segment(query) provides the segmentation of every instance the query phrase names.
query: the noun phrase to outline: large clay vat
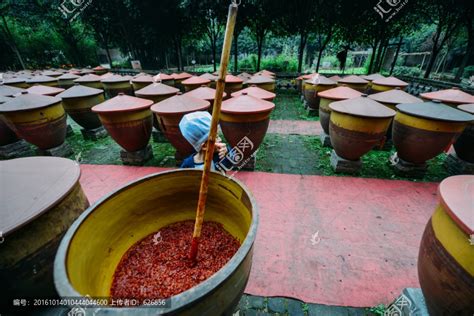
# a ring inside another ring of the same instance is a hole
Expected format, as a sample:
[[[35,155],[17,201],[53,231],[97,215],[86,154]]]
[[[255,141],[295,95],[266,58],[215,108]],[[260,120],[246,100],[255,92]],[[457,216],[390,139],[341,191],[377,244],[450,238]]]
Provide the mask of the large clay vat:
[[[0,161],[0,172],[2,180],[6,185],[2,186],[2,193],[0,197],[1,213],[0,229],[3,241],[0,245],[0,281],[2,285],[0,289],[0,306],[14,308],[12,312],[17,315],[19,307],[14,307],[12,303],[13,299],[26,298],[55,298],[57,294],[54,287],[53,276],[53,268],[54,258],[61,239],[74,220],[90,205],[79,183],[80,171],[79,165],[74,161],[62,158],[50,157],[29,157],[4,161]],[[29,308],[36,308],[31,300]]]
[[[102,125],[97,114],[92,112],[92,107],[105,101],[103,90],[80,85],[77,84],[64,92],[58,95],[62,100],[63,107],[68,115],[78,124],[85,129],[94,129],[98,128]]]
[[[41,75],[51,77],[56,78],[62,75],[63,73],[58,71],[52,70],[46,70],[42,72]]]
[[[467,162],[474,163],[474,121],[471,121],[461,134],[457,139],[453,146],[455,150],[458,157]],[[474,116],[474,104],[464,104],[457,107],[458,109],[471,114]]]
[[[124,149],[129,152],[133,152],[144,149],[147,145],[151,136],[153,119],[150,109],[153,101],[126,95],[120,92],[117,96],[93,107],[92,111],[98,114],[101,122],[112,138]]]
[[[78,83],[85,86],[98,89],[102,89],[103,87],[102,83],[101,82],[101,77],[94,74],[87,74],[89,75],[85,75],[75,80],[74,79],[74,83]]]
[[[426,226],[421,242],[418,259],[418,275],[420,284],[430,315],[474,315],[474,249],[472,242],[474,231],[473,201],[474,193],[474,175],[460,175],[447,178],[441,182],[438,189],[439,203],[434,213]]]
[[[206,73],[202,74],[198,77],[210,80],[210,87],[215,89],[216,85],[216,81],[218,78],[218,76],[209,73]]]
[[[108,98],[112,98],[116,96],[120,93],[126,94],[133,97],[133,88],[130,82],[132,78],[129,76],[113,75],[101,80],[101,82]]]
[[[0,114],[0,146],[2,146],[10,144],[15,142],[19,140],[15,133],[7,124],[4,117]],[[12,100],[12,98],[0,96],[0,104],[2,104]]]
[[[439,100],[445,104],[455,107],[458,105],[474,103],[474,96],[470,95],[470,94],[463,91],[456,87],[452,87],[454,88],[419,94],[423,100]]]
[[[153,83],[154,81],[152,76],[147,74],[142,75],[138,76],[132,78],[131,81],[132,87],[133,85],[133,90],[136,91],[144,88],[149,85]]]
[[[70,88],[71,87],[75,85],[74,80],[81,78],[77,75],[76,75],[69,73],[65,73],[57,78],[59,87],[66,89]]]
[[[350,76],[346,76],[336,82],[339,86],[344,85],[355,90],[366,93],[368,86],[368,81],[358,76],[354,75],[348,75]]]
[[[47,86],[56,87],[58,86],[58,82],[57,78],[41,75],[37,75],[27,79],[26,83],[31,86],[37,84],[39,84]]]
[[[114,272],[122,256],[134,244],[146,236],[172,223],[194,219],[202,171],[185,169],[169,171],[151,175],[133,182],[104,197],[84,212],[68,231],[62,241],[56,257],[54,273],[55,283],[58,293],[63,297],[75,297],[88,295],[92,297],[108,297]],[[209,176],[209,189],[206,206],[205,221],[215,221],[221,223],[225,230],[241,242],[240,248],[227,264],[211,277],[194,287],[170,298],[169,307],[158,307],[116,308],[104,306],[97,310],[95,315],[121,314],[126,315],[231,315],[240,300],[248,280],[252,263],[253,245],[256,235],[258,223],[258,208],[255,200],[247,188],[235,179],[231,179],[212,171]]]
[[[184,86],[184,90],[187,92],[191,91],[204,85],[205,86],[210,86],[211,81],[208,79],[201,77],[193,76],[189,78],[182,81],[182,85]]]
[[[60,98],[40,95],[30,94],[25,91],[20,95],[13,99],[13,100],[0,105],[0,112],[6,119],[9,125],[15,132],[21,138],[43,150],[56,147],[64,143],[66,135],[66,114],[62,106]]]
[[[331,102],[350,99],[359,97],[363,94],[361,92],[345,86],[337,87],[317,93],[320,98],[319,114],[321,126],[326,134],[329,134],[329,126],[331,110],[329,106]]]
[[[398,157],[407,162],[418,164],[422,164],[440,154],[443,150],[447,150],[449,147],[462,132],[469,122],[473,120],[473,116],[469,114],[453,108],[436,100],[432,102],[428,102],[411,104],[400,104],[396,106],[398,111],[393,124],[392,138],[397,151]]]
[[[371,91],[375,93],[380,92],[391,90],[396,88],[397,87],[403,90],[408,86],[408,83],[398,79],[394,77],[385,77],[387,78],[382,78],[373,80],[371,86]]]
[[[308,74],[302,75],[296,78],[297,91],[298,90],[303,96],[304,94],[304,83],[305,81],[311,79],[314,75],[315,77],[316,73],[310,73],[312,74]]]
[[[220,120],[220,125],[225,138],[229,143],[231,147],[235,150],[235,155],[232,162],[236,165],[243,163],[258,149],[266,134],[270,119],[270,115],[275,106],[274,103],[256,98],[248,95],[245,92],[241,95],[227,100],[222,103],[221,115]]]
[[[408,93],[403,91],[398,87],[394,89],[369,95],[369,99],[370,98],[396,111],[396,105],[400,104],[417,103],[423,102],[422,100]],[[392,136],[392,122],[387,132],[387,140],[391,140]]]
[[[329,106],[331,110],[329,132],[331,143],[338,156],[348,160],[358,160],[375,146],[383,143],[386,132],[392,119],[396,112],[385,106],[377,102],[370,99],[365,96],[342,101],[332,102]]]
[[[155,82],[159,82],[165,84],[169,86],[174,86],[174,77],[166,74],[164,73],[160,73],[153,77],[153,78]]]
[[[108,72],[108,69],[99,65],[100,66],[97,66],[92,69],[94,73],[94,74],[98,75],[102,75]]]
[[[337,83],[321,75],[315,74],[311,79],[304,81],[303,94],[304,92],[304,98],[308,107],[313,110],[319,110],[319,100],[318,93],[336,87]]]
[[[182,81],[192,77],[192,75],[188,73],[184,72],[178,74],[174,74],[170,75],[172,76],[174,80],[174,84],[176,88],[180,89],[180,91],[184,92],[184,88],[182,84]]]
[[[179,128],[179,123],[184,115],[192,112],[208,110],[210,102],[185,95],[177,95],[155,104],[151,108],[152,112],[154,113],[159,123],[161,130],[170,143],[174,146],[181,158],[188,156],[194,152],[194,148],[189,143],[183,136]]]
[[[270,77],[269,77],[262,75],[255,75],[248,80],[246,82],[247,85],[254,85],[262,89],[266,90],[270,92],[274,92],[275,88],[275,80]]]
[[[228,98],[229,97],[230,97],[232,93],[241,90],[243,87],[243,80],[236,76],[235,76],[228,74],[225,78],[225,86],[224,90],[226,93]]]

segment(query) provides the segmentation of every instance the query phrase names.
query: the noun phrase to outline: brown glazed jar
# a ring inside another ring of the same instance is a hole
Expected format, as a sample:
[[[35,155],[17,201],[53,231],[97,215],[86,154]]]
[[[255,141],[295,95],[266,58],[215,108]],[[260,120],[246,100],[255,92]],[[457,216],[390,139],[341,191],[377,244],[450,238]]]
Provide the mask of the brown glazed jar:
[[[420,284],[430,315],[474,315],[474,245],[474,218],[473,214],[474,180],[474,175],[459,175],[444,179],[440,184],[438,190],[439,203],[427,224],[422,237],[418,259],[418,275]]]

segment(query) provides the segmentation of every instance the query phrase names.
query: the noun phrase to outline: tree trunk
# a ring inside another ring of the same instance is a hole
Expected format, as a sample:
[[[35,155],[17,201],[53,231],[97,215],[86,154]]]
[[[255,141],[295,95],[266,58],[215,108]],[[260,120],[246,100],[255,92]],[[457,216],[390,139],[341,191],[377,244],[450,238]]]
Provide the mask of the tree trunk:
[[[10,47],[18,59],[19,62],[22,68],[22,69],[26,69],[23,59],[9,28],[5,17],[6,16],[2,15],[2,18],[6,34],[6,35],[9,39],[9,41],[7,41],[8,46],[10,46]]]
[[[384,44],[380,58],[380,59],[377,66],[377,72],[380,72],[385,58],[386,52],[388,48],[389,43],[389,39],[388,39],[386,40],[385,40]]]
[[[297,72],[300,73],[301,73],[303,61],[304,49],[306,45],[307,37],[307,35],[302,32],[300,35],[300,42],[298,50],[298,67]]]
[[[320,63],[322,58],[322,54],[329,43],[332,37],[332,31],[331,31],[327,34],[326,38],[321,45],[318,53],[318,57],[316,66],[316,70],[314,71],[318,72],[319,71]]]
[[[429,78],[431,72],[438,54],[440,49],[438,46],[439,39],[441,35],[442,29],[441,24],[438,24],[437,29],[434,40],[433,41],[433,46],[431,52],[430,58],[424,75],[424,78]]]
[[[469,19],[466,26],[468,34],[468,41],[465,54],[464,55],[460,65],[454,79],[455,82],[460,82],[465,68],[474,49],[474,32],[473,28],[472,23]]]
[[[234,72],[237,72],[238,70],[238,39],[239,33],[234,33]]]
[[[377,69],[381,55],[383,48],[383,40],[380,40],[378,45],[377,52],[377,53],[374,64],[373,63],[373,68],[371,70],[372,74],[373,72],[377,72]]]
[[[257,55],[257,68],[256,70],[257,72],[260,71],[261,59],[263,44],[263,35],[261,38],[257,38],[257,50],[258,48]]]
[[[367,74],[371,74],[372,72],[373,67],[375,59],[376,54],[377,52],[378,42],[376,42],[372,47],[373,50],[371,55],[370,60],[369,66],[367,70]]]
[[[400,49],[403,41],[403,37],[400,37],[399,43],[398,43],[394,58],[394,59],[391,66],[390,73],[389,73],[391,77],[392,74],[397,61]]]
[[[213,59],[213,67],[214,71],[217,71],[216,62],[216,49],[217,51],[216,45],[216,41],[215,39],[211,39],[211,47]]]
[[[104,46],[106,53],[107,58],[111,69],[112,67],[113,69],[112,59],[110,53],[108,42],[108,41],[104,39]]]

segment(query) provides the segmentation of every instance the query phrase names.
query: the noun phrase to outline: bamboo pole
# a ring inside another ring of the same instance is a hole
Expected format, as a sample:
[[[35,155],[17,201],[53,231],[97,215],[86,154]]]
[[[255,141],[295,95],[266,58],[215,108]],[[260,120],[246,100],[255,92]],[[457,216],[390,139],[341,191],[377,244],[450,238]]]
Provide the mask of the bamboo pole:
[[[194,265],[197,257],[200,236],[203,222],[208,191],[209,172],[211,168],[213,157],[218,124],[219,120],[227,70],[230,54],[232,41],[238,6],[235,0],[233,0],[229,7],[228,16],[222,52],[218,78],[216,84],[216,90],[213,108],[211,124],[204,163],[204,169],[202,175],[194,229],[189,258]]]

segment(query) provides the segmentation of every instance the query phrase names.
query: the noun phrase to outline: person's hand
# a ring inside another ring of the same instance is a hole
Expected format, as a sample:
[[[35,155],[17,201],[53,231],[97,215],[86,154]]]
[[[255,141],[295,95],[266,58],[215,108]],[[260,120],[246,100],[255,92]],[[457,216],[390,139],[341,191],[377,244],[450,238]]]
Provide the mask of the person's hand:
[[[227,152],[228,152],[227,147],[225,143],[217,142],[215,144],[215,150],[218,154],[219,158],[222,159],[226,156]]]

